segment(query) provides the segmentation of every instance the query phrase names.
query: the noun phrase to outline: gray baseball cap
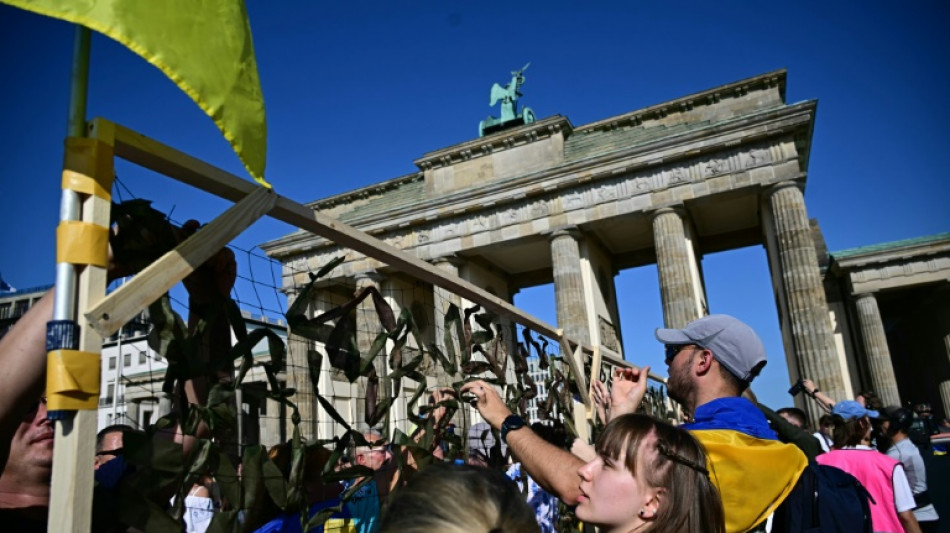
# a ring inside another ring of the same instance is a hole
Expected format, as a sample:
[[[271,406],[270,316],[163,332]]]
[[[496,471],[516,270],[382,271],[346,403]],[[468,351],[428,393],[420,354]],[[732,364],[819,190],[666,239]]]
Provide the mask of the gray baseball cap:
[[[682,329],[656,329],[655,336],[657,340],[667,345],[677,345],[694,344],[711,351],[715,359],[733,374],[743,381],[750,382],[757,376],[766,363],[766,353],[762,341],[752,328],[732,316],[721,314],[713,314],[694,321]]]

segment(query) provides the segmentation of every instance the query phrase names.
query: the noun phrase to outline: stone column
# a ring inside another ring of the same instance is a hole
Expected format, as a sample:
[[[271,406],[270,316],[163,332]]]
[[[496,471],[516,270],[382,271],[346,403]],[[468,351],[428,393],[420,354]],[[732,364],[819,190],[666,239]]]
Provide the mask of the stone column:
[[[875,393],[880,397],[885,406],[901,405],[894,371],[881,316],[875,295],[869,293],[857,295],[855,300],[863,345]]]
[[[944,416],[950,417],[950,380],[947,380],[940,383],[939,386],[940,395],[942,400],[944,412]],[[944,337],[945,353],[948,358],[950,358],[950,333]]]
[[[775,290],[782,291],[784,307],[779,313],[787,318],[783,333],[786,338],[786,349],[791,349],[795,358],[799,375],[813,380],[821,390],[836,400],[846,399],[846,392],[842,371],[838,363],[832,327],[803,194],[794,182],[783,182],[770,187],[764,205],[769,212],[766,218],[773,238],[766,240],[770,265],[778,275],[774,276],[782,285]],[[811,401],[807,406],[812,422],[822,413]]]
[[[311,341],[288,330],[288,336],[287,375],[291,385],[296,391],[292,399],[297,406],[300,417],[300,428],[302,437],[309,440],[317,438],[317,421],[316,398],[314,394],[314,388],[309,373],[308,353],[311,348]],[[296,292],[287,292],[288,308],[292,305],[296,297]],[[294,411],[287,409],[287,425],[292,428],[291,418]],[[324,367],[329,364],[324,360]]]
[[[368,296],[356,307],[356,330],[357,343],[361,356],[366,356],[379,333],[383,331],[372,296]],[[354,296],[361,294],[364,290],[371,287],[380,292],[383,277],[373,270],[360,273],[355,276],[356,286]],[[385,360],[385,352],[381,352],[383,357],[377,357],[375,364],[378,376],[383,376],[387,375]]]
[[[140,426],[139,423],[139,408],[140,404],[138,399],[133,400],[127,398],[126,402],[125,423],[137,429],[147,429],[146,425]],[[112,422],[116,424],[120,423],[119,419]]]
[[[265,398],[266,414],[265,426],[266,440],[262,437],[261,443],[267,446],[271,446],[285,442],[285,436],[281,431],[282,404],[269,398]]]
[[[569,338],[586,345],[590,343],[589,326],[582,273],[579,241],[583,238],[576,225],[554,230],[550,235],[554,283],[555,291],[557,324]]]
[[[436,324],[434,341],[436,346],[447,356],[449,355],[445,350],[444,334],[447,327],[445,320],[445,315],[451,304],[456,305],[462,313],[462,300],[458,295],[437,286],[433,286],[434,323]],[[464,261],[458,256],[453,254],[436,258],[431,262],[437,268],[458,277]],[[452,378],[444,370],[434,358],[427,358],[423,373],[435,377],[439,386],[447,386],[451,384]],[[457,347],[455,364],[459,364],[459,358],[458,347]]]
[[[656,250],[657,264],[665,324],[666,328],[681,328],[700,317],[702,307],[697,301],[696,295],[701,293],[694,278],[693,257],[687,237],[684,221],[684,214],[681,209],[663,208],[655,212],[653,218],[654,241]]]

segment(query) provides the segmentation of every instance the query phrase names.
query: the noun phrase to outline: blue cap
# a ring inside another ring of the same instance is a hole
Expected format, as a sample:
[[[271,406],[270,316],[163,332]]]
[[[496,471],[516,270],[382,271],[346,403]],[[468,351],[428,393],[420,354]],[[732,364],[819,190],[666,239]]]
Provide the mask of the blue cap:
[[[845,420],[862,418],[865,416],[872,418],[879,418],[881,414],[877,411],[867,409],[857,401],[849,400],[836,402],[832,410],[832,414],[838,415],[845,419]]]
[[[682,329],[657,329],[655,333],[656,339],[667,345],[694,344],[711,351],[715,359],[734,375],[743,381],[750,382],[757,376],[766,363],[766,353],[763,343],[751,327],[731,316],[722,314],[712,314],[692,322]]]

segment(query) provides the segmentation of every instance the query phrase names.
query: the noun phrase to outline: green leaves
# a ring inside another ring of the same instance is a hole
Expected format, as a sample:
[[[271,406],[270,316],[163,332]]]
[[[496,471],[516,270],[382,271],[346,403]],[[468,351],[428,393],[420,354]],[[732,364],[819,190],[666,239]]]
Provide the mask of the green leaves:
[[[180,505],[171,516],[154,501],[158,490],[177,491],[180,501],[196,479],[206,474],[214,475],[231,507],[215,515],[211,530],[238,531],[237,512],[243,512],[245,527],[266,516],[265,509],[278,508],[288,512],[300,511],[304,528],[321,524],[339,508],[326,509],[308,519],[308,496],[306,490],[308,447],[332,445],[333,451],[320,472],[324,482],[372,476],[366,467],[339,468],[347,445],[366,445],[364,437],[350,425],[353,421],[336,410],[330,391],[320,391],[320,373],[327,372],[325,361],[345,379],[362,387],[364,420],[370,427],[392,427],[389,417],[397,398],[405,398],[404,386],[414,393],[405,403],[406,417],[415,429],[411,436],[396,429],[390,437],[398,470],[435,461],[432,451],[442,445],[447,458],[464,457],[466,421],[457,434],[450,424],[461,405],[457,399],[460,385],[478,378],[504,386],[504,398],[511,410],[525,415],[528,400],[537,397],[538,386],[528,373],[527,357],[539,355],[542,367],[553,370],[541,416],[572,413],[569,380],[558,369],[564,366],[557,358],[547,359],[548,341],[523,328],[519,344],[514,326],[475,305],[464,309],[450,304],[444,317],[414,316],[410,309],[436,313],[418,302],[402,302],[398,316],[377,288],[368,285],[350,298],[321,282],[343,260],[340,256],[327,264],[298,291],[286,314],[290,334],[305,340],[302,353],[293,352],[296,366],[287,372],[308,372],[310,389],[303,396],[335,424],[336,434],[331,441],[305,441],[302,435],[294,388],[283,386],[279,374],[287,368],[288,351],[281,335],[267,327],[248,327],[236,303],[229,301],[213,309],[207,306],[190,333],[165,296],[150,306],[153,327],[148,342],[170,362],[164,389],[172,393],[185,378],[237,370],[234,381],[214,382],[205,405],[188,406],[181,431],[193,435],[205,423],[216,436],[237,427],[236,395],[239,389],[246,400],[279,402],[291,412],[292,436],[276,463],[259,444],[242,446],[242,477],[238,479],[231,441],[200,438],[188,458],[181,458],[181,447],[167,447],[157,433],[139,442],[133,437],[127,447],[141,468],[130,481],[123,505],[130,525],[151,531],[177,531]],[[208,364],[197,356],[202,336],[223,320],[230,323],[235,343]],[[436,376],[441,383],[451,382],[457,395],[432,404],[427,382]],[[263,370],[267,386],[243,384],[257,367]],[[314,312],[315,302],[334,301],[334,306]],[[440,334],[432,334],[431,324],[442,325]],[[358,488],[358,484],[343,495],[344,502]],[[294,380],[298,387],[307,380]],[[569,431],[576,433],[567,419]]]

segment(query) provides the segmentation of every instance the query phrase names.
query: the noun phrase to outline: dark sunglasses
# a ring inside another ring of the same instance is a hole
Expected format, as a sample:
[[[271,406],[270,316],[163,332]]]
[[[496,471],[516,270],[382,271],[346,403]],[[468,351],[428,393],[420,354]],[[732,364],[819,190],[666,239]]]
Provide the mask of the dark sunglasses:
[[[116,448],[118,449],[98,451],[95,455],[98,456],[106,456],[104,455],[118,456],[123,454],[124,450],[123,448]]]
[[[677,354],[687,347],[692,346],[696,346],[693,344],[679,344],[675,345],[665,345],[665,362],[668,366],[671,363]]]
[[[47,402],[47,396],[41,396],[31,407],[28,411],[24,413],[24,419],[33,419],[36,415],[38,411],[41,404],[46,406]]]

